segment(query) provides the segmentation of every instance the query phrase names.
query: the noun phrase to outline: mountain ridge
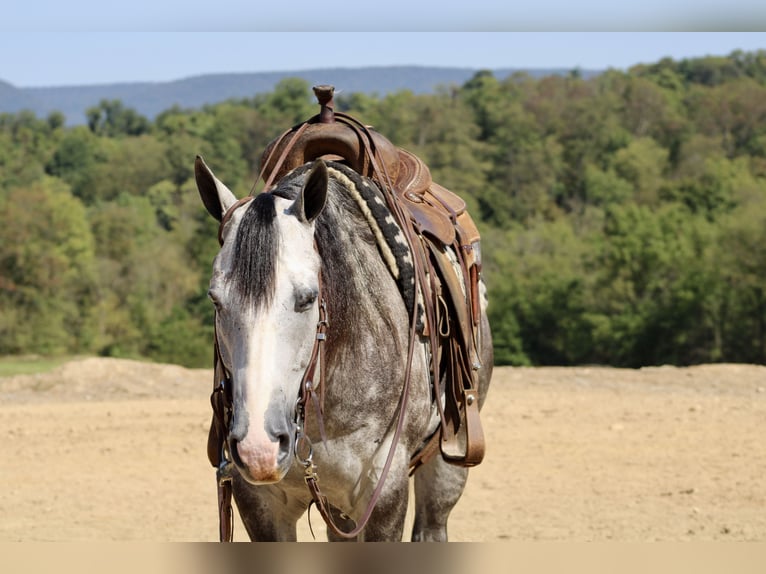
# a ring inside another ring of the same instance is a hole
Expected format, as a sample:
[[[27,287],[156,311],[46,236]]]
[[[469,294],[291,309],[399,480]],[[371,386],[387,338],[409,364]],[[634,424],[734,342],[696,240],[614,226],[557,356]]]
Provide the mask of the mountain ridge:
[[[86,123],[86,110],[105,99],[111,100],[118,99],[126,106],[151,119],[163,111],[176,106],[193,109],[231,99],[251,98],[257,94],[270,92],[281,81],[287,78],[301,78],[311,85],[331,84],[336,86],[338,93],[362,93],[381,96],[401,90],[409,90],[415,93],[433,93],[439,86],[462,85],[483,68],[413,66],[337,67],[291,71],[255,72],[232,72],[201,74],[165,81],[113,82],[100,84],[30,87],[18,87],[0,78],[0,113],[16,113],[27,109],[42,118],[55,111],[63,113],[69,126]],[[515,73],[522,72],[534,77],[569,74],[572,70],[561,68],[540,69],[518,68],[490,69],[498,79],[504,79]],[[601,73],[593,70],[577,70],[585,78]]]

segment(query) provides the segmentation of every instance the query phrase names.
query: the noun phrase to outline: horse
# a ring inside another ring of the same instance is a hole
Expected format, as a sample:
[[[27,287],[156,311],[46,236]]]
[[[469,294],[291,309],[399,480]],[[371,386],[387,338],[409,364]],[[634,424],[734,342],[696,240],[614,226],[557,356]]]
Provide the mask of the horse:
[[[321,477],[322,492],[334,528],[327,527],[328,541],[348,540],[342,534],[357,528],[353,541],[402,541],[410,484],[409,463],[440,425],[430,373],[428,340],[420,335],[410,350],[412,316],[391,266],[411,264],[411,255],[400,235],[391,242],[398,254],[384,248],[381,227],[401,231],[391,216],[376,224],[359,196],[371,197],[379,209],[384,203],[379,184],[341,163],[319,158],[291,171],[270,188],[243,201],[236,198],[199,156],[195,165],[199,194],[209,214],[219,222],[221,247],[214,260],[208,295],[215,308],[215,338],[221,363],[231,382],[231,421],[225,443],[233,463],[231,471],[233,499],[251,541],[296,541],[296,523],[315,500],[307,487],[307,458]],[[448,541],[447,517],[462,495],[469,471],[436,455],[414,473],[414,519],[411,541]],[[491,336],[486,316],[486,291],[482,282],[479,393],[479,407],[486,397],[492,370]],[[319,360],[321,390],[306,405],[305,423],[295,415],[307,369],[315,365],[317,338],[325,344]],[[409,380],[408,400],[402,401],[404,380]]]

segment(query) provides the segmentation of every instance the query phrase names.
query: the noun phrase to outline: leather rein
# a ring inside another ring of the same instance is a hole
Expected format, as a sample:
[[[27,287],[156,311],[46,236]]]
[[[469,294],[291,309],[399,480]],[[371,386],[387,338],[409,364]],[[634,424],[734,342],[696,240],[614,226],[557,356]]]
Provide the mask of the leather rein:
[[[374,510],[389,472],[402,432],[411,383],[413,358],[417,339],[417,309],[412,309],[408,340],[408,349],[404,380],[399,400],[397,420],[391,444],[377,483],[364,512],[354,528],[348,532],[341,529],[333,519],[330,502],[320,489],[317,468],[313,461],[313,450],[311,442],[305,431],[306,406],[313,403],[321,435],[324,441],[323,413],[325,388],[327,384],[325,350],[329,320],[323,293],[320,272],[318,293],[319,315],[316,330],[316,336],[309,361],[302,378],[295,409],[295,428],[294,457],[304,470],[304,479],[315,505],[329,528],[338,536],[349,539],[357,537],[365,527]],[[231,542],[233,538],[233,517],[231,504],[233,464],[229,458],[226,444],[233,406],[232,399],[231,378],[221,358],[216,333],[215,346],[215,370],[216,382],[211,398],[218,435],[217,455],[218,465],[217,471],[219,518],[219,537],[221,542]],[[337,114],[335,116],[354,123],[350,126],[357,130],[375,172],[382,175],[384,193],[391,198],[389,205],[398,221],[405,221],[401,208],[393,198],[393,185],[383,163],[377,162],[372,138],[365,137],[367,129],[348,116]],[[412,254],[418,285],[426,280],[422,262],[418,258],[409,226],[401,225]],[[293,131],[291,139],[273,169],[264,189],[270,189],[273,176],[282,164],[293,142],[297,140],[310,122],[306,122]],[[223,245],[223,232],[234,211],[254,198],[252,194],[239,200],[228,209],[222,218],[218,233],[219,244]],[[271,156],[263,165],[270,164]],[[282,139],[292,132],[282,134]]]

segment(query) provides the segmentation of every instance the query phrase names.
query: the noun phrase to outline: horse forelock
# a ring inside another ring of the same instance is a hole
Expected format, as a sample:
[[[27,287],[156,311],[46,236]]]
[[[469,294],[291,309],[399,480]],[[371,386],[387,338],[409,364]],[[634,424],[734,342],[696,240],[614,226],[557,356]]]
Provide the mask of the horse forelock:
[[[241,303],[258,309],[271,303],[274,295],[276,284],[276,264],[279,247],[279,239],[276,226],[276,209],[274,196],[269,193],[263,193],[258,195],[250,202],[241,218],[234,240],[232,262],[227,278]]]

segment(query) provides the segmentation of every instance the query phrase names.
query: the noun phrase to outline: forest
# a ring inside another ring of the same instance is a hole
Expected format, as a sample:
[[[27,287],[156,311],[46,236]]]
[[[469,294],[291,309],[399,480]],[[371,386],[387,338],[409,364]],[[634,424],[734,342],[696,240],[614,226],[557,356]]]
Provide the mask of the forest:
[[[381,97],[345,92],[336,97],[336,109],[351,114],[426,161],[436,181],[464,197],[482,232],[482,247],[497,364],[532,365],[600,364],[625,367],[720,362],[766,363],[766,50],[676,61],[669,59],[585,78],[575,69],[569,75],[534,78],[520,72],[502,81],[482,70],[461,86],[446,86],[428,96],[401,91]],[[90,354],[140,358],[206,368],[212,361],[213,309],[206,296],[212,259],[217,251],[216,226],[200,202],[193,177],[193,159],[199,153],[239,197],[255,188],[261,152],[273,137],[318,112],[310,86],[301,79],[285,79],[270,93],[195,109],[170,108],[151,120],[113,99],[87,110],[87,125],[68,127],[61,112],[40,118],[30,111],[0,115],[0,355]]]

